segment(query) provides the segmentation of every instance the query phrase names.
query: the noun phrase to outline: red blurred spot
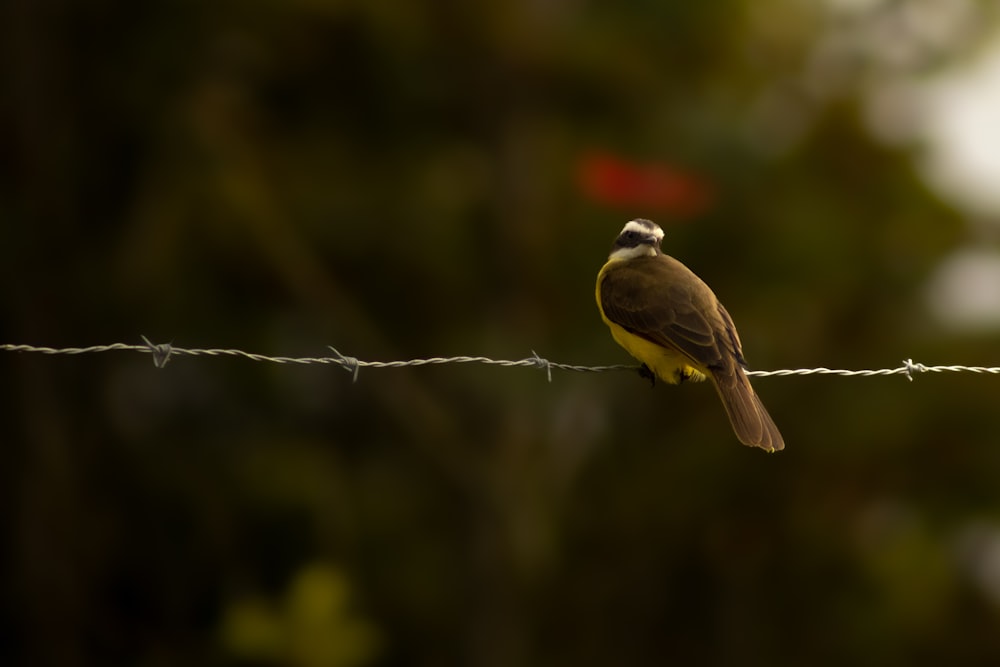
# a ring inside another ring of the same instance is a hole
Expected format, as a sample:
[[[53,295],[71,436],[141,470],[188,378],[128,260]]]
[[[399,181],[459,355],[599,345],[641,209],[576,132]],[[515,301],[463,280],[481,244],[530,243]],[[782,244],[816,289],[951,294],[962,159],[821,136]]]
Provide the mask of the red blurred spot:
[[[703,213],[710,205],[712,200],[709,184],[699,176],[663,162],[642,164],[631,162],[609,154],[589,154],[579,159],[577,173],[579,186],[584,196],[599,204],[632,210],[639,208],[653,212],[666,213],[687,217]]]

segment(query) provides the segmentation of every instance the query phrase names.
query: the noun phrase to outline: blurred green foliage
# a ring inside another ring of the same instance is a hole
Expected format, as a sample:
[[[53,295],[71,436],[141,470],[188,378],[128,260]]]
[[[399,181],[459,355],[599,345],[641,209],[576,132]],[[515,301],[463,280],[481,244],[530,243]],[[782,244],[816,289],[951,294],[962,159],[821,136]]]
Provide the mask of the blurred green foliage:
[[[808,63],[835,16],[819,4],[738,0],[596,3],[566,1],[410,2],[331,0],[124,3],[12,0],[2,23],[0,331],[3,342],[61,346],[153,339],[190,347],[233,347],[270,354],[323,356],[326,344],[368,360],[468,353],[593,364],[627,362],[595,312],[592,281],[624,220],[651,216],[667,229],[665,248],[707,279],[733,314],[753,368],[896,366],[905,356],[929,363],[997,364],[997,336],[962,337],[929,323],[921,291],[930,272],[964,234],[963,217],[927,192],[907,152],[874,143],[858,113],[869,70],[864,60],[837,69],[836,85],[815,94]],[[73,357],[0,355],[0,420],[4,598],[0,659],[4,664],[458,665],[763,664],[780,665],[990,664],[999,660],[1000,440],[996,427],[996,378],[971,376],[853,379],[822,377],[761,379],[755,384],[785,436],[788,451],[771,457],[738,445],[710,387],[655,387],[625,373],[585,376],[458,366],[361,373],[358,384],[337,369],[270,367],[233,359],[177,358],[161,371],[137,355]],[[712,198],[703,212],[596,202],[578,178],[581,161],[596,151],[636,164],[662,164],[703,181]],[[961,57],[967,45],[955,44],[939,61]]]
[[[349,585],[337,569],[320,565],[306,566],[297,574],[278,609],[254,597],[236,600],[226,611],[222,624],[222,642],[226,649],[250,662],[268,662],[314,667],[347,667],[368,663],[375,650],[375,638],[369,626],[352,618],[348,607]]]

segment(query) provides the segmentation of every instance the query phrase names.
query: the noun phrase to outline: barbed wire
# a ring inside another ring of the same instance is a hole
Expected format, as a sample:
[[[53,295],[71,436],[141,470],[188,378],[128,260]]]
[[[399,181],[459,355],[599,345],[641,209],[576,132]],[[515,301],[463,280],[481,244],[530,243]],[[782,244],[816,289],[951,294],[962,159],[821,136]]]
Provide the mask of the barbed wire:
[[[35,353],[51,355],[73,355],[119,351],[129,351],[152,354],[156,368],[163,368],[173,356],[233,356],[260,362],[307,365],[320,364],[339,366],[352,374],[352,378],[356,383],[361,368],[397,368],[449,364],[481,364],[505,367],[526,367],[544,370],[550,383],[553,370],[594,373],[626,370],[637,371],[639,366],[622,364],[593,366],[569,364],[550,361],[533,352],[531,357],[515,360],[505,360],[479,356],[436,357],[395,361],[367,361],[342,354],[330,345],[334,356],[310,357],[270,356],[236,349],[191,349],[176,347],[169,343],[154,344],[142,335],[143,344],[130,344],[120,343],[82,347],[57,348],[18,344],[0,344],[1,351]],[[831,369],[826,367],[764,371],[746,370],[746,375],[753,377],[776,377],[818,375],[833,375],[845,377],[862,377],[904,375],[911,381],[916,373],[966,372],[980,374],[1000,374],[1000,367],[949,365],[928,366],[906,358],[899,367],[870,370]]]

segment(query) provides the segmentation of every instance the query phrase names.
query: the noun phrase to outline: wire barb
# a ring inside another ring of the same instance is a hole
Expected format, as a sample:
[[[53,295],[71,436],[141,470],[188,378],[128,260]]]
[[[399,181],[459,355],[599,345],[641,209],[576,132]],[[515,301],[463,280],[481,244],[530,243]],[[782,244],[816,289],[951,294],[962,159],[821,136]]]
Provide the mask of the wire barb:
[[[377,368],[397,368],[446,364],[475,363],[507,367],[528,367],[544,370],[550,383],[553,369],[575,372],[635,371],[639,367],[634,365],[615,365],[589,366],[552,362],[532,351],[532,357],[516,360],[505,360],[479,356],[438,357],[393,361],[365,361],[341,353],[335,348],[329,345],[334,357],[275,357],[233,349],[189,349],[174,347],[171,343],[155,344],[142,335],[143,344],[128,344],[120,343],[82,347],[55,348],[20,344],[0,344],[0,351],[36,353],[51,355],[73,355],[113,351],[135,351],[152,354],[155,367],[161,369],[176,355],[197,356],[237,356],[254,361],[304,365],[317,364],[336,365],[351,373],[353,383],[358,381],[360,367]],[[853,370],[824,368],[788,369],[765,371],[745,371],[746,375],[752,377],[778,377],[816,375],[835,375],[843,377],[863,377],[903,375],[912,382],[915,374],[953,372],[1000,375],[1000,367],[965,366],[959,365],[928,366],[906,358],[899,367],[870,370]]]
[[[927,367],[919,363],[914,363],[912,359],[907,359],[903,362],[905,371],[904,372],[909,382],[913,382],[913,373],[918,372],[922,373],[927,371]]]
[[[541,357],[533,350],[531,360],[535,363],[536,367],[545,370],[547,374],[548,383],[552,383],[552,364],[548,360]]]
[[[154,344],[147,338],[143,335],[140,336],[153,356],[154,366],[159,369],[164,368],[173,353],[173,349],[171,343],[159,344]]]
[[[339,365],[352,374],[352,383],[357,383],[359,372],[362,362],[355,357],[345,356],[332,346],[327,346],[336,356],[335,360]]]

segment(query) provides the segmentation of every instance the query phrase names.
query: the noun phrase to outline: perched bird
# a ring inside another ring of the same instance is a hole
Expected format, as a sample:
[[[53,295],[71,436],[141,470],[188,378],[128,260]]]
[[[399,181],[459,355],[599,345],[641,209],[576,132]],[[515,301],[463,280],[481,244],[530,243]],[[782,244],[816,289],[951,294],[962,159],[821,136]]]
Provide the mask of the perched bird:
[[[596,289],[597,305],[616,342],[643,364],[641,374],[655,382],[656,376],[668,383],[677,384],[687,380],[700,381],[708,377],[716,387],[736,435],[742,443],[772,452],[784,449],[783,438],[744,374],[745,363],[740,339],[730,316],[709,287],[696,275],[679,261],[661,252],[660,245],[664,235],[660,227],[649,220],[637,219],[627,223],[615,241],[608,259],[598,274]]]

